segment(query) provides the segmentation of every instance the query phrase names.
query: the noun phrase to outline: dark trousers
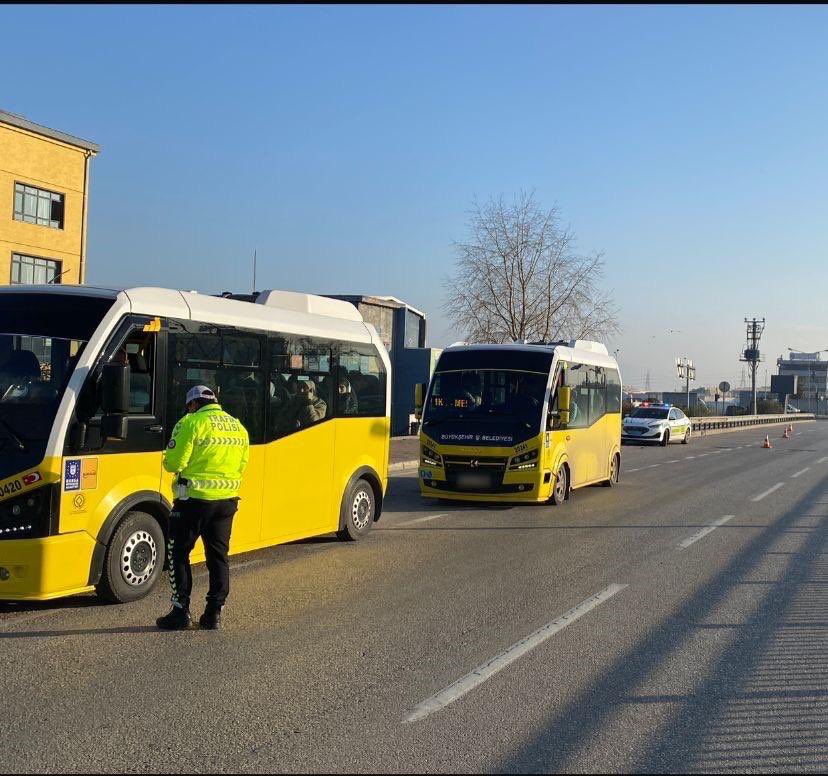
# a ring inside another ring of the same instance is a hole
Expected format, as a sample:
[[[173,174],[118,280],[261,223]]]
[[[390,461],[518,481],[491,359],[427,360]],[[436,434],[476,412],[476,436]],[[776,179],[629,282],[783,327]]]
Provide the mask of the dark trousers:
[[[173,603],[188,610],[192,588],[192,575],[189,556],[198,538],[203,540],[209,577],[208,605],[222,607],[230,590],[228,554],[233,518],[238,506],[238,498],[215,501],[192,499],[175,501],[171,512],[168,551]]]

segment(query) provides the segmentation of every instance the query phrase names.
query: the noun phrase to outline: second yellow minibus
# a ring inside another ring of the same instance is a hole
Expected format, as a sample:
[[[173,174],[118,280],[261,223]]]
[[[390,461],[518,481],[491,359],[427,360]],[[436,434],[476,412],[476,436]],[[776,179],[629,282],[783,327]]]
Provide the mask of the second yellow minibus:
[[[418,385],[417,404],[421,416],[419,477],[421,493],[426,497],[468,501],[564,502],[574,489],[597,483],[611,486],[619,481],[621,466],[621,416],[622,386],[618,364],[603,344],[582,340],[548,344],[460,345],[447,348],[441,355],[427,390]]]

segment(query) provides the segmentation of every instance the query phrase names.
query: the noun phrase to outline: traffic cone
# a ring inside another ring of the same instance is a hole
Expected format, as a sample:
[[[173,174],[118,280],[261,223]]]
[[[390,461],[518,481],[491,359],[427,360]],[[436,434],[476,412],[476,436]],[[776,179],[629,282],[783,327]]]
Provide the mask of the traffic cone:
[[[770,449],[773,447],[772,446],[769,439],[769,435],[766,435],[766,437],[762,446],[765,449]]]
[[[791,435],[789,429],[787,428],[786,427],[783,434],[783,438],[786,439],[790,438]]]
[[[789,433],[792,434],[793,434],[793,427],[792,423],[790,423],[788,429]]]

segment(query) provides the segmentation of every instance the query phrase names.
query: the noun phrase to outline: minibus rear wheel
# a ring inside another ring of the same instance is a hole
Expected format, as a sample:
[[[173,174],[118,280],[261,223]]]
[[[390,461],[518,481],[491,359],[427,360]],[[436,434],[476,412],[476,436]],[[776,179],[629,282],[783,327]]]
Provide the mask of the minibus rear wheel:
[[[124,603],[140,599],[149,593],[161,574],[165,558],[165,541],[162,529],[157,520],[150,515],[140,511],[128,511],[113,534],[107,547],[101,579],[96,587],[97,594],[104,600],[113,603]]]
[[[609,478],[602,483],[606,487],[612,487],[618,483],[620,479],[620,455],[616,452],[611,460]]]
[[[357,541],[365,537],[371,529],[376,513],[376,495],[372,486],[367,480],[360,478],[351,483],[346,490],[341,507],[340,523],[342,527],[337,533],[338,537],[345,541]]]

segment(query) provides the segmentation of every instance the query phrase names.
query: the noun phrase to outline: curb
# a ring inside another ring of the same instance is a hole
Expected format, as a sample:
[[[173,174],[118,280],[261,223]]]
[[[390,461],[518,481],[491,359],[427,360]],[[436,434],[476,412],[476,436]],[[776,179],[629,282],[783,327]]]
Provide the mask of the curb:
[[[414,460],[409,460],[395,463],[388,466],[388,472],[394,472],[418,468],[419,463],[418,459],[412,459]]]

